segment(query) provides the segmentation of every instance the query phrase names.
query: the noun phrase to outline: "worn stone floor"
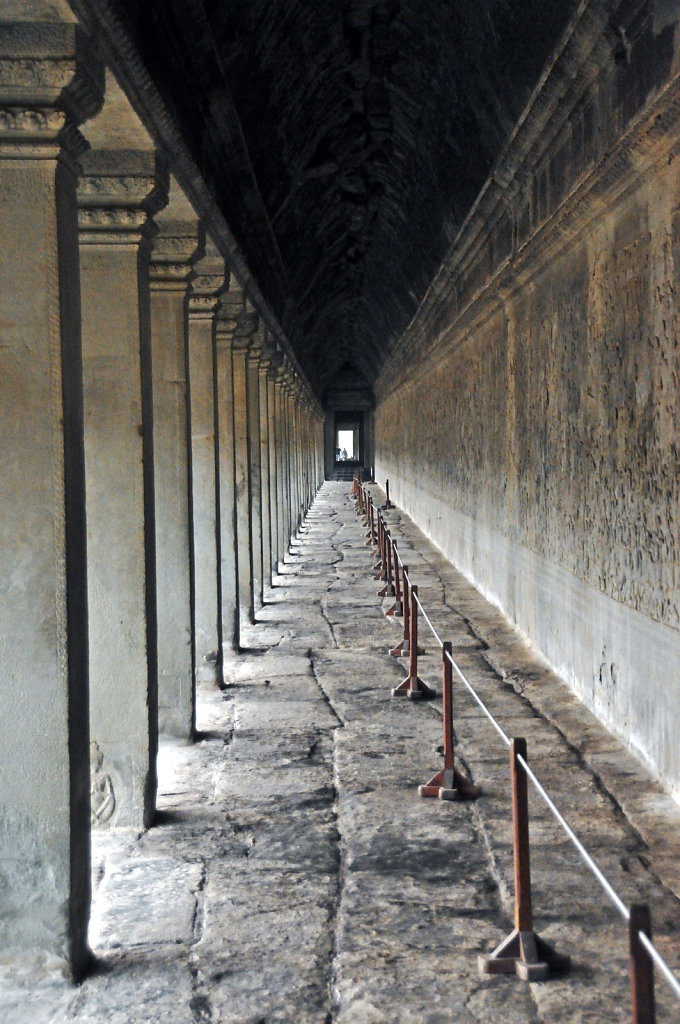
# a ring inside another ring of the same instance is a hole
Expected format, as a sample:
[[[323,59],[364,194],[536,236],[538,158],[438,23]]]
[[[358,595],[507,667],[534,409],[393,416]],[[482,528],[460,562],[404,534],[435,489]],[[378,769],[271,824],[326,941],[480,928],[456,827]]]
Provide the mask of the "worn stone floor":
[[[389,691],[405,676],[405,664],[387,653],[400,637],[402,620],[387,619],[370,567],[373,561],[346,485],[325,483],[246,640],[247,650],[228,664],[228,690],[201,686],[198,741],[190,747],[164,741],[159,760],[159,814],[151,830],[98,832],[93,843],[94,901],[90,939],[98,961],[95,972],[77,989],[66,985],[57,962],[0,963],[0,1019],[6,1024],[143,1024],[158,1021],[168,1024],[448,1024],[547,1022],[597,1023],[630,1021],[626,928],[543,805],[530,796],[534,914],[537,932],[573,959],[572,971],[565,977],[528,985],[513,976],[479,977],[476,958],[494,947],[512,927],[512,853],[507,751],[468,694],[455,686],[456,742],[461,765],[484,789],[477,802],[452,803],[421,799],[416,788],[442,766],[440,702],[393,700]],[[437,552],[397,509],[385,513],[435,627],[454,644],[454,656],[509,735],[524,735],[534,769],[625,902],[650,902],[658,945],[676,971],[680,966],[680,808],[650,780],[642,767],[588,714],[518,635]],[[422,622],[419,675],[440,690],[441,655]],[[658,979],[658,1024],[680,1020],[680,1007]]]

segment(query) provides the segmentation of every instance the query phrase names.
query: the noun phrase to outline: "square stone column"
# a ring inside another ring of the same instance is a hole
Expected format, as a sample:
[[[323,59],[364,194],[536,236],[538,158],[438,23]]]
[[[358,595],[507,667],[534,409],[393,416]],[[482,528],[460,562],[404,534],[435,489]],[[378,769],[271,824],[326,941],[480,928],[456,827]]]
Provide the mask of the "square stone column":
[[[83,299],[83,345],[88,541],[88,595],[90,622],[91,737],[92,745],[93,825],[150,825],[155,810],[157,729],[156,592],[150,322],[148,268],[154,224],[150,218],[167,200],[167,176],[147,135],[112,76],[107,76],[106,102],[101,114],[86,126],[92,148],[83,160],[84,174],[79,186],[81,275]]]
[[[286,530],[285,545],[288,552],[296,527],[295,509],[296,505],[296,447],[294,411],[296,389],[294,373],[289,370],[285,391],[285,454],[286,476]]]
[[[268,373],[272,363],[271,356],[274,348],[268,338],[263,347],[259,365],[259,398],[260,432],[261,520],[262,575],[261,601],[264,602],[264,585],[270,586],[272,581],[272,515],[271,511],[272,477],[272,468],[270,464],[270,447],[269,436],[270,424],[268,402]]]
[[[289,504],[290,482],[288,463],[287,383],[285,376],[285,369],[282,368],[281,375],[276,383],[277,401],[277,430],[276,434],[277,452],[277,475],[281,485],[278,489],[279,511],[279,538],[278,561],[283,564],[288,548],[289,536]]]
[[[279,549],[279,495],[281,484],[279,472],[277,445],[277,432],[279,428],[277,417],[277,397],[276,382],[279,373],[280,359],[279,354],[275,352],[266,376],[268,429],[268,453],[270,488],[269,500],[270,518],[270,583],[274,573],[278,573]]]
[[[234,395],[232,343],[238,317],[243,310],[243,296],[238,282],[232,279],[227,293],[221,300],[215,321],[216,365],[216,430],[218,441],[218,471],[220,574],[221,616],[223,652],[238,652],[240,641],[240,621],[236,495]]]
[[[260,363],[262,355],[262,330],[260,329],[249,349],[246,366],[248,442],[249,494],[249,514],[252,580],[253,620],[257,609],[262,607],[263,601],[262,473],[261,446],[260,385]]]
[[[189,300],[189,372],[191,403],[191,427],[195,601],[194,657],[197,677],[204,671],[212,673],[219,686],[223,683],[222,664],[222,624],[220,507],[219,500],[220,472],[218,382],[215,322],[221,294],[228,288],[228,275],[224,260],[212,243],[208,241],[205,257],[195,264]]]
[[[239,610],[243,621],[254,622],[255,613],[254,564],[251,525],[251,469],[252,449],[248,408],[248,353],[258,327],[258,315],[247,305],[243,312],[238,316],[232,339],[233,406],[234,426],[236,520]]]
[[[58,958],[77,979],[88,964],[87,929],[90,900],[90,828],[86,553],[80,302],[76,188],[79,156],[87,148],[75,125],[96,112],[103,92],[103,70],[93,61],[87,41],[75,24],[56,21],[57,5],[25,4],[25,23],[10,22],[0,9],[0,392],[3,444],[0,477],[0,499],[4,513],[0,520],[0,685],[2,692],[0,731],[0,944],[4,956],[32,952]]]
[[[158,718],[160,733],[190,740],[195,730],[194,599],[194,561],[191,472],[191,447],[189,437],[190,396],[188,366],[188,291],[193,272],[193,264],[203,251],[204,231],[173,178],[171,182],[168,206],[156,218],[158,233],[154,239],[150,268],[151,334],[152,358],[157,611],[158,633]]]

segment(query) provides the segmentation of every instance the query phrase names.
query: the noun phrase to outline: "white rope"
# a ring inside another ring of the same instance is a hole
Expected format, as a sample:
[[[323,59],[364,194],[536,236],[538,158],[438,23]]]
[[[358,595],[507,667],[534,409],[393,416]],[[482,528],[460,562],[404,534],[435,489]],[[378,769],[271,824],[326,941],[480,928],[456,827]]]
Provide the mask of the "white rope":
[[[424,618],[431,630],[441,649],[443,647],[443,643],[431,621],[427,615],[417,593],[415,594],[411,591],[412,594]]]
[[[517,759],[524,769],[528,777],[572,842],[582,859],[589,868],[621,915],[628,922],[630,918],[630,912],[624,903],[566,821],[524,758],[518,754]]]
[[[446,652],[446,656],[460,679],[466,687],[473,698],[487,717],[507,747],[510,746],[511,741],[493,715],[469,682],[449,652]]]
[[[653,944],[649,937],[643,932],[639,930],[638,937],[641,943],[654,963],[658,968],[677,997],[680,999],[680,983],[664,959]]]
[[[630,921],[630,911],[571,828],[524,758],[518,754],[516,759],[522,766],[531,782],[569,838],[583,861],[600,884],[602,888],[625,921]],[[646,934],[639,930],[638,938],[678,999],[680,999],[680,982]],[[499,735],[506,746],[510,747],[511,741],[498,722],[469,682],[449,652],[444,653],[459,678]],[[420,611],[441,648],[443,643],[425,610],[418,594],[413,594]],[[403,564],[397,546],[397,560],[403,569]],[[407,572],[406,578],[410,588],[411,582]]]

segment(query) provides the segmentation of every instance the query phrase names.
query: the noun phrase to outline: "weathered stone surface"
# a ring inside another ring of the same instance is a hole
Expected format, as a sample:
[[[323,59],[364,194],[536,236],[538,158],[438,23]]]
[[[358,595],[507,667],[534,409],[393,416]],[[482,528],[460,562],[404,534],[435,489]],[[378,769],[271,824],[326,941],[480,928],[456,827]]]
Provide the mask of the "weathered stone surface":
[[[277,576],[250,635],[251,650],[226,660],[231,681],[225,691],[202,685],[196,745],[183,746],[167,738],[161,745],[159,816],[149,831],[117,830],[97,835],[94,851],[95,913],[90,935],[98,957],[97,970],[76,994],[44,972],[29,990],[26,977],[0,975],[0,1001],[8,1024],[24,1024],[27,1005],[34,1024],[94,1024],[99,1021],[244,1024],[394,1024],[550,1024],[562,1020],[590,1024],[629,1020],[626,929],[544,806],[530,795],[534,913],[538,933],[575,959],[572,973],[529,987],[513,977],[480,978],[476,957],[492,950],[510,929],[512,913],[512,839],[507,750],[461,687],[454,686],[457,758],[485,789],[476,804],[420,799],[416,789],[442,765],[440,702],[417,704],[390,698],[390,688],[406,671],[401,660],[389,657],[381,633],[360,635],[351,648],[339,647],[328,633],[323,647],[310,647],[304,619],[293,636],[286,621],[279,626],[279,643],[270,647],[270,609],[319,605],[325,592],[336,594],[326,610],[332,631],[352,606],[355,590],[368,619],[368,592],[394,641],[400,627],[383,616],[364,541],[343,486],[326,484],[317,501],[296,560]],[[641,897],[651,902],[658,945],[678,969],[680,910],[677,899],[659,878],[658,850],[677,859],[678,841],[672,801],[637,775],[648,842],[618,807],[618,785],[627,788],[628,755],[583,708],[590,748],[609,757],[609,789],[568,737],[578,715],[566,688],[546,672],[531,698],[519,691],[522,679],[530,690],[543,665],[398,511],[391,512],[391,528],[409,550],[423,591],[453,599],[459,610],[434,599],[428,609],[437,628],[462,640],[454,655],[507,730],[528,736],[530,762],[626,903]],[[438,684],[439,652],[424,628],[423,677]],[[512,686],[491,663],[520,649],[525,659]],[[673,1004],[659,982],[659,1019],[673,1019]],[[352,571],[338,554],[361,553]],[[311,564],[326,579],[302,573]],[[564,728],[560,727],[561,704],[566,694]],[[344,601],[333,589],[342,578]],[[532,701],[550,707],[549,719]]]
[[[539,136],[535,118],[546,96],[535,95],[522,132],[515,134],[507,146],[508,184],[499,203],[495,179],[486,188],[469,231],[462,232],[392,360],[376,383],[376,475],[391,482],[392,496],[460,569],[529,636],[589,707],[658,773],[670,790],[680,787],[680,754],[674,741],[680,697],[677,669],[680,621],[679,550],[677,238],[679,182],[677,161],[669,155],[680,133],[676,86],[659,94],[641,49],[658,47],[655,74],[664,75],[674,59],[670,25],[641,10],[642,19],[626,65],[597,62],[595,49],[558,59],[546,85],[564,75],[570,60],[583,61],[583,90]],[[625,136],[617,139],[618,116],[628,117],[637,103],[640,118]],[[594,132],[589,115],[598,106],[600,128]],[[541,146],[540,170],[530,153]],[[589,4],[589,16],[599,17],[596,4]]]

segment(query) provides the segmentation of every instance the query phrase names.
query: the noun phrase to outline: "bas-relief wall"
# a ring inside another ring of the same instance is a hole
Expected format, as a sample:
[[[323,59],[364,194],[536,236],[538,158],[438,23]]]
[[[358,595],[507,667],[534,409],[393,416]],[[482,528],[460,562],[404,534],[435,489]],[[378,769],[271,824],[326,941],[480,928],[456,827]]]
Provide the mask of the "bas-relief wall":
[[[377,480],[389,477],[392,495],[446,554],[525,631],[595,712],[648,761],[674,791],[680,792],[680,745],[674,740],[680,726],[680,495],[679,472],[680,369],[677,298],[680,281],[679,184],[678,157],[616,207],[605,210],[537,274],[486,295],[473,326],[451,334],[445,349],[380,404],[376,413]]]

